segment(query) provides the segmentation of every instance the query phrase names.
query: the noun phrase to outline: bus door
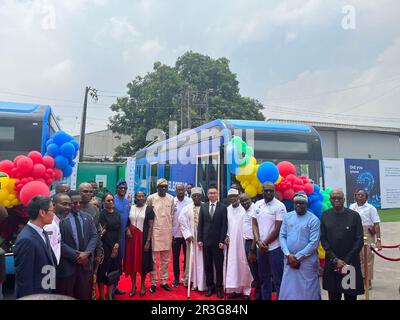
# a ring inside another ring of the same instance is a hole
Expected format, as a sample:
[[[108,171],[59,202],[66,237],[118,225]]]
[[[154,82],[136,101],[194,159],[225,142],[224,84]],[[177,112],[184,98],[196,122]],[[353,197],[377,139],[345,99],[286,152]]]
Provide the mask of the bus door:
[[[157,188],[158,172],[158,163],[156,162],[154,162],[150,164],[150,179],[149,194],[152,194],[157,192]]]
[[[207,191],[210,186],[213,185],[217,187],[220,191],[220,163],[219,159],[220,155],[219,152],[200,155],[197,156],[196,173],[196,187],[202,187],[205,196],[207,195]]]

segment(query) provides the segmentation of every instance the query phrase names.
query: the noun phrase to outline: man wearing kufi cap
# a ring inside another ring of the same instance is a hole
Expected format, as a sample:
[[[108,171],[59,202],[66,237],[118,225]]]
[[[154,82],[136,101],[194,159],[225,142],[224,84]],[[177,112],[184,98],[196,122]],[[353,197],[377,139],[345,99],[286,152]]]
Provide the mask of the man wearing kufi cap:
[[[297,192],[293,199],[295,210],[284,215],[279,237],[281,247],[285,257],[284,271],[281,284],[279,300],[321,300],[319,277],[319,262],[317,249],[320,237],[320,221],[314,214],[307,210],[308,198],[304,192]]]
[[[174,198],[167,193],[168,187],[168,181],[163,178],[157,181],[157,186],[158,192],[149,196],[147,200],[147,205],[152,207],[155,215],[153,227],[152,243],[153,257],[153,270],[151,273],[151,278],[152,284],[150,288],[151,293],[155,293],[158,280],[157,275],[157,257],[160,256],[160,272],[161,286],[164,290],[169,291],[173,290],[167,285],[170,257],[170,253],[172,242],[172,226],[174,210]]]
[[[225,276],[226,292],[230,294],[229,298],[236,298],[238,295],[243,294],[243,298],[247,300],[249,299],[251,290],[251,285],[253,278],[247,261],[247,257],[245,249],[244,233],[243,229],[245,213],[245,209],[240,205],[239,198],[239,190],[231,188],[228,192],[228,199],[230,203],[227,209],[227,218],[228,226],[226,244],[229,244],[229,250],[227,250],[226,262],[226,272]]]
[[[191,280],[193,284],[192,288],[195,290],[203,291],[207,289],[204,269],[203,250],[197,243],[197,231],[199,219],[199,213],[202,202],[201,201],[203,193],[202,188],[196,187],[191,189],[191,197],[193,202],[184,208],[179,216],[180,225],[183,236],[187,242],[186,263],[185,273],[183,279],[184,285],[187,285],[189,271],[190,255],[192,255]],[[192,246],[193,252],[190,251],[191,245],[192,242]]]

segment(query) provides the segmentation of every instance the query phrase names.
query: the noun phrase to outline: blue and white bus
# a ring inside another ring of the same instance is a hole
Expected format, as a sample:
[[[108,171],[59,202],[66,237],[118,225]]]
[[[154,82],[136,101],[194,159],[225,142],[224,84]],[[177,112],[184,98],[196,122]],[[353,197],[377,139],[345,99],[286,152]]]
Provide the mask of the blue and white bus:
[[[50,106],[35,104],[8,102],[0,102],[0,161],[5,159],[12,160],[19,154],[27,154],[31,151],[36,150],[44,154],[47,140],[56,132],[60,130],[60,126],[56,119]]]
[[[217,186],[220,193],[219,195],[221,199],[226,197],[229,186],[236,181],[234,176],[228,168],[225,153],[227,144],[234,135],[239,136],[254,148],[254,156],[259,164],[267,160],[276,163],[283,161],[290,161],[296,166],[298,175],[304,175],[320,185],[324,186],[323,161],[321,143],[321,138],[315,129],[309,126],[301,124],[292,124],[276,123],[265,121],[235,120],[222,120],[218,119],[182,133],[169,139],[155,143],[137,152],[134,157],[135,163],[134,191],[142,190],[149,194],[156,192],[156,180],[163,177],[169,181],[168,192],[174,195],[176,183],[191,183],[196,186],[202,187],[204,191],[211,185]]]

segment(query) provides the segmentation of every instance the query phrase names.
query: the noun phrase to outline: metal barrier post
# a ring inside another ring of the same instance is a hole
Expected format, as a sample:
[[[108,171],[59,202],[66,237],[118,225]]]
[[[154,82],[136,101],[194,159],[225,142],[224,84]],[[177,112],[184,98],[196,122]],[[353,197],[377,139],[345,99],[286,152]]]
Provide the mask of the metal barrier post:
[[[365,295],[365,299],[368,300],[369,300],[369,285],[368,266],[368,253],[369,247],[368,240],[366,236],[364,236],[364,244],[363,248],[364,262],[364,279]]]

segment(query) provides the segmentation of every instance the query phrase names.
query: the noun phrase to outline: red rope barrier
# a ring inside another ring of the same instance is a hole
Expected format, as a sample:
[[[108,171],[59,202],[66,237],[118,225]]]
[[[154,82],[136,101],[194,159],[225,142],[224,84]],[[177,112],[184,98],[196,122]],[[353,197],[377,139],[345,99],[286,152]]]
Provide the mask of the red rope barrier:
[[[386,257],[382,255],[377,251],[375,249],[372,245],[370,245],[370,249],[376,254],[380,257],[386,260],[391,261],[400,261],[400,258],[394,258]]]
[[[400,248],[400,244],[396,245],[387,245],[383,246],[383,245],[380,247],[385,248]]]

